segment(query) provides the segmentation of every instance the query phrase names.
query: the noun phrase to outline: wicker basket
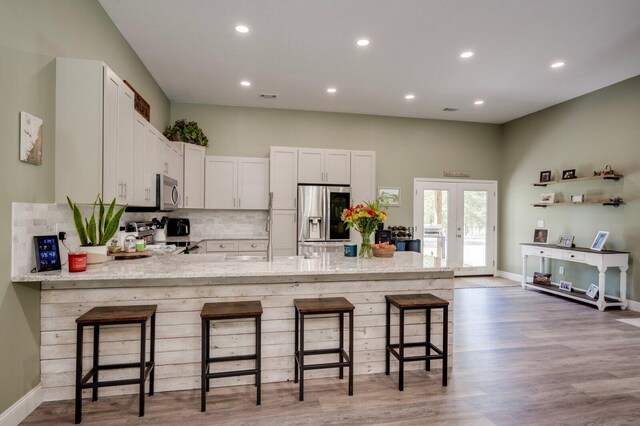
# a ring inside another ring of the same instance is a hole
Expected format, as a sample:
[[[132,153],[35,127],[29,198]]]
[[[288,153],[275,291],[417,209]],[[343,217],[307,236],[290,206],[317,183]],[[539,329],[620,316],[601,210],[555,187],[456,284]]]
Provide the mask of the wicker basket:
[[[396,249],[395,247],[389,247],[387,248],[374,248],[372,249],[374,258],[375,257],[384,258],[392,258]]]

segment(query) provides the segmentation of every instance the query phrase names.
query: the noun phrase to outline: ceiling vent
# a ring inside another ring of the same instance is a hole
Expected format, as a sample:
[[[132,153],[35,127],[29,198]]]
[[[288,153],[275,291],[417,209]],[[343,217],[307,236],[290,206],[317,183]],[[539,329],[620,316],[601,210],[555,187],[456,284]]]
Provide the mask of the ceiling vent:
[[[260,94],[259,97],[261,99],[275,99],[277,98],[277,94]]]
[[[442,111],[449,112],[454,112],[458,111],[458,108],[448,107],[447,107],[442,110]]]

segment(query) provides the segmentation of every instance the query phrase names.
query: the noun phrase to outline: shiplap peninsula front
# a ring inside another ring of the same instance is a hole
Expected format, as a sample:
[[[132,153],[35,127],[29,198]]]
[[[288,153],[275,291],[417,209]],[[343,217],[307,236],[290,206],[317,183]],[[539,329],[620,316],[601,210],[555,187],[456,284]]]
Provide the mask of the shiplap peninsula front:
[[[450,269],[430,268],[419,253],[397,253],[394,258],[365,260],[333,254],[314,259],[277,258],[273,261],[223,261],[217,253],[161,256],[138,260],[107,262],[103,268],[74,274],[65,270],[12,277],[14,282],[41,281],[41,382],[45,400],[72,399],[74,394],[76,318],[93,307],[150,304],[158,305],[156,352],[156,392],[195,389],[200,386],[200,311],[204,303],[222,301],[261,300],[264,309],[262,343],[263,383],[293,380],[294,324],[293,298],[343,296],[355,305],[355,375],[384,372],[385,342],[385,294],[428,292],[453,302],[453,273]],[[122,326],[101,330],[100,358],[103,363],[132,362],[139,358],[139,327]],[[217,323],[212,331],[213,356],[253,353],[254,340],[252,324],[238,320]],[[331,347],[338,339],[338,322],[336,318],[315,319],[305,334],[306,347],[310,349]],[[424,340],[425,326],[424,312],[406,316],[405,334],[408,341]],[[211,381],[211,387],[254,383],[246,376]],[[440,315],[434,315],[432,323],[433,342],[437,346],[442,343]],[[102,390],[103,395],[137,393],[136,387],[115,387]],[[85,365],[91,365],[92,336],[86,336],[84,345]],[[335,377],[337,372],[330,370],[316,370],[305,377]],[[131,373],[127,371],[105,371],[103,379],[121,378]],[[454,315],[450,313],[449,366],[452,366],[452,323]],[[439,376],[440,361],[432,361],[432,374]],[[407,369],[424,369],[424,362],[406,364]],[[397,339],[397,317],[393,315],[392,338]],[[224,335],[224,345],[216,347],[216,337]],[[332,354],[329,358],[319,357],[318,362],[335,361]],[[247,368],[242,361],[228,368]]]

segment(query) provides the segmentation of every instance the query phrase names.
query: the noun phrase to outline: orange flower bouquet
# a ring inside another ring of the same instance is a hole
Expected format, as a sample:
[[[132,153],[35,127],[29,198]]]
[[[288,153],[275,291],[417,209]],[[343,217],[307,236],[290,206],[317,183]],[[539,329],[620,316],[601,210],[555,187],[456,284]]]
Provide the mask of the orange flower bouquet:
[[[360,249],[359,256],[363,258],[372,258],[371,234],[375,232],[379,224],[385,221],[387,217],[386,213],[381,208],[380,199],[369,203],[352,206],[348,209],[344,209],[341,216],[341,220],[346,224],[347,228],[353,228],[361,234],[362,238],[362,243]]]

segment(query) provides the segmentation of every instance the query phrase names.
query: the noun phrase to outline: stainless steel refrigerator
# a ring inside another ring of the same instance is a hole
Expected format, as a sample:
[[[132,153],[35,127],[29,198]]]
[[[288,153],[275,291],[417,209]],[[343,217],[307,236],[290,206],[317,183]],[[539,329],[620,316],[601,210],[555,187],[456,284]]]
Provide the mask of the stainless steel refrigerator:
[[[350,240],[350,232],[340,218],[343,210],[349,207],[351,200],[350,187],[340,186],[298,185],[298,209],[297,213],[298,233],[298,255],[312,256],[327,252],[339,252],[343,250],[344,243]]]

